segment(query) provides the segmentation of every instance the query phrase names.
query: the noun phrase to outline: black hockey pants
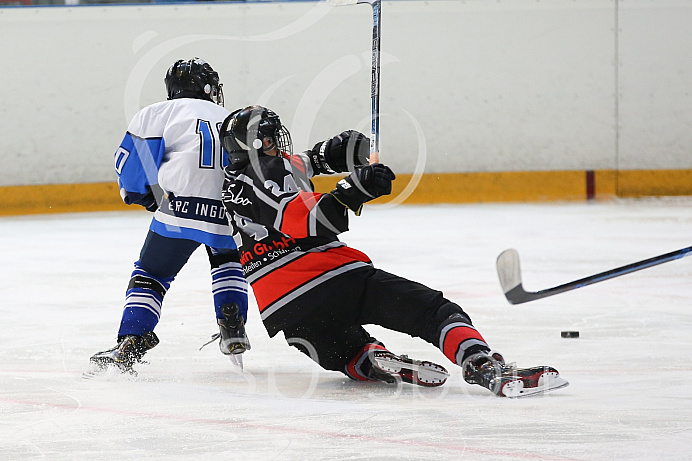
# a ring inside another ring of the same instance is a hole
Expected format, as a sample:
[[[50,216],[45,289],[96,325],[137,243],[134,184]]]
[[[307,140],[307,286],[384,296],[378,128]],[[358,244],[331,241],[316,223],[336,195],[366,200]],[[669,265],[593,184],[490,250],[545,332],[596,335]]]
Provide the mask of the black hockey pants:
[[[287,342],[313,358],[325,369],[343,372],[347,364],[367,344],[376,340],[361,326],[372,324],[420,338],[440,348],[440,331],[452,321],[462,320],[471,324],[471,320],[460,306],[444,298],[442,292],[431,289],[426,286],[375,268],[368,268],[348,272],[329,281],[327,290],[319,290],[330,294],[320,299],[303,295],[301,302],[314,302],[315,306],[308,315],[302,317],[296,324],[282,328]]]

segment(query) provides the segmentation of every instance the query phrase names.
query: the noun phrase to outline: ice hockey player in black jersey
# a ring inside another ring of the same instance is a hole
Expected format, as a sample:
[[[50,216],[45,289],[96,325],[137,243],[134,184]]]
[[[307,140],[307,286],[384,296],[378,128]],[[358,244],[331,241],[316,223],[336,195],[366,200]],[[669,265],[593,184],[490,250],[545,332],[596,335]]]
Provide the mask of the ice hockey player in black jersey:
[[[368,164],[369,139],[360,133],[351,130],[317,144],[310,151],[294,154],[289,133],[275,113],[261,106],[251,106],[227,116],[220,130],[222,143],[229,156],[222,197],[230,219],[241,238],[240,257],[246,279],[251,284],[263,322],[271,337],[283,330],[287,342],[309,356],[325,369],[339,371],[356,380],[395,382],[399,380],[426,386],[436,386],[444,383],[449,374],[442,366],[393,354],[362,327],[367,324],[373,324],[421,338],[439,348],[451,362],[462,367],[465,381],[480,385],[501,396],[515,397],[543,392],[568,385],[553,367],[519,369],[506,365],[501,355],[493,352],[461,307],[445,298],[441,292],[376,268],[367,255],[341,242],[337,235],[348,230],[348,209],[360,215],[364,203],[390,193],[395,174],[384,164]],[[310,178],[318,174],[350,172],[330,193],[315,193]]]
[[[115,347],[93,355],[90,360],[91,368],[86,377],[115,367],[116,371],[132,372],[132,366],[141,360],[144,354],[160,342],[153,330],[159,321],[164,297],[171,283],[196,249],[203,244],[207,251],[211,268],[211,286],[219,332],[213,337],[220,339],[219,345],[222,352],[241,365],[240,354],[250,348],[244,327],[247,310],[247,283],[243,276],[237,248],[221,200],[221,189],[224,178],[223,168],[227,161],[220,146],[218,128],[230,112],[223,108],[223,94],[218,75],[206,61],[195,59],[176,61],[168,70],[164,80],[169,99],[145,107],[134,116],[115,155],[115,164],[121,196],[126,204],[140,205],[153,213],[151,224],[127,288],[124,308]]]

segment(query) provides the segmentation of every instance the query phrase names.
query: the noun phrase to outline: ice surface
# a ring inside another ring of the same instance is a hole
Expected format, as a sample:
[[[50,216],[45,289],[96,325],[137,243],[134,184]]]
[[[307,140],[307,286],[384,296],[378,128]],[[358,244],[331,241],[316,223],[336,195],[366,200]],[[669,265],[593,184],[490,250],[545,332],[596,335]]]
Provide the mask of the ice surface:
[[[525,289],[535,291],[691,245],[692,198],[612,201],[599,203],[368,207],[342,239],[369,254],[377,266],[441,290],[465,308],[490,344],[520,366],[548,364],[558,368],[571,386],[542,397],[514,400],[503,399],[463,382],[458,368],[448,363],[439,350],[420,340],[372,326],[367,328],[394,352],[444,363],[453,374],[441,388],[397,387],[352,382],[338,373],[324,371],[278,337],[269,339],[253,304],[247,329],[254,348],[245,355],[245,372],[236,371],[215,345],[197,350],[216,331],[206,254],[198,250],[168,292],[157,333],[162,343],[146,355],[150,365],[140,365],[137,379],[83,380],[90,354],[114,345],[126,286],[150,219],[147,212],[71,214],[0,219],[0,460],[52,459],[183,460],[195,459],[302,460],[478,459],[483,460],[676,460],[691,459],[692,440],[692,257],[559,295],[515,307],[506,303],[495,273],[495,258],[504,248],[516,248],[521,255]],[[561,339],[560,330],[579,330],[580,339]]]

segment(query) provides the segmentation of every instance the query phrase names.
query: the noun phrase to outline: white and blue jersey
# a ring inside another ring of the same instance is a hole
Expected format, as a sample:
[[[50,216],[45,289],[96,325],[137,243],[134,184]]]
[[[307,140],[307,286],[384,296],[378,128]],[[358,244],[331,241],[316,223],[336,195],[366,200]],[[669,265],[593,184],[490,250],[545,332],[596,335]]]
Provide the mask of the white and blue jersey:
[[[115,154],[115,164],[120,192],[125,203],[129,204],[135,201],[132,197],[140,197],[156,184],[163,192],[163,196],[149,228],[158,234],[168,237],[193,240],[213,248],[236,248],[221,197],[224,174],[223,169],[229,162],[219,140],[219,127],[230,113],[221,106],[202,99],[183,98],[155,103],[140,110],[134,117],[120,146]]]

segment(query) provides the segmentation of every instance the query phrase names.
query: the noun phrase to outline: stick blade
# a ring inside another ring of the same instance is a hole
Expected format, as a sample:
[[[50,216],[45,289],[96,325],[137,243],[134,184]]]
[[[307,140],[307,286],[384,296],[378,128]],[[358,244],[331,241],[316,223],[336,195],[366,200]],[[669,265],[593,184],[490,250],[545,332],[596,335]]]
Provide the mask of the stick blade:
[[[522,284],[519,256],[518,252],[514,249],[509,249],[502,252],[497,259],[496,264],[498,276],[502,289],[505,294]]]
[[[528,292],[523,288],[519,256],[518,252],[514,249],[509,249],[502,252],[498,257],[496,263],[499,281],[505,296],[508,302],[513,305],[520,304],[542,298],[549,294],[538,292]]]

